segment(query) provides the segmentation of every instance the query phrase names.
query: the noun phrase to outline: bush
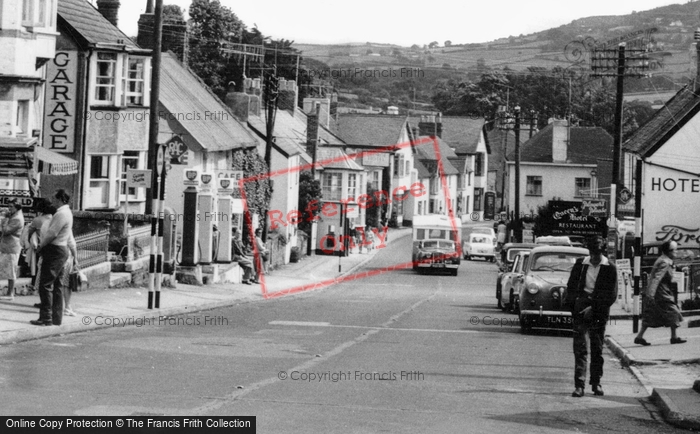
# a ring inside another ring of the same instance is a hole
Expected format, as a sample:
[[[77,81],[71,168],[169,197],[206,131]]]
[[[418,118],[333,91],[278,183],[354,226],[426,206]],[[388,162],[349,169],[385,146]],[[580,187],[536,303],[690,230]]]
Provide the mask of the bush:
[[[684,310],[696,310],[700,309],[700,297],[695,297],[697,298],[684,300],[681,304],[681,309]]]

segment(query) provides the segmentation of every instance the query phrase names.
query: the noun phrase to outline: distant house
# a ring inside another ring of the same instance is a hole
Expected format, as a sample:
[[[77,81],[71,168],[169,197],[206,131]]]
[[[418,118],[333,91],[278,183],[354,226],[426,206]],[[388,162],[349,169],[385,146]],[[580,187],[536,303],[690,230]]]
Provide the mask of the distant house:
[[[411,144],[412,137],[406,118],[390,115],[341,114],[331,124],[331,129],[356,153],[362,153],[362,158],[357,160],[368,170],[368,188],[377,191],[383,190],[391,195],[391,199],[383,208],[378,220],[394,219],[398,225],[409,224],[417,210],[417,204],[412,203],[409,191],[412,184],[417,181],[417,174],[414,170],[414,150]],[[396,149],[379,152],[371,152],[380,148],[386,148],[398,145]]]
[[[567,126],[566,120],[552,120],[548,125],[537,133],[522,146],[520,161],[520,210],[522,214],[536,214],[539,206],[546,205],[549,200],[579,201],[588,198],[598,198],[599,160],[612,158],[613,138],[601,127],[591,127]],[[515,205],[515,156],[511,153],[508,157],[507,188],[508,210],[513,212]]]
[[[487,181],[490,147],[484,131],[484,120],[453,116],[430,115],[418,117],[411,117],[412,124],[417,124],[419,134],[440,137],[455,153],[448,159],[458,172],[457,185],[454,207],[455,214],[461,217],[468,215],[471,221],[483,219],[484,205],[484,194],[488,189]]]
[[[415,141],[423,144],[415,145],[416,155],[416,160],[428,170],[430,177],[430,182],[427,188],[428,194],[428,214],[437,214],[449,216],[452,210],[452,215],[457,216],[457,202],[458,180],[460,172],[452,163],[457,157],[448,144],[437,136],[418,136]]]

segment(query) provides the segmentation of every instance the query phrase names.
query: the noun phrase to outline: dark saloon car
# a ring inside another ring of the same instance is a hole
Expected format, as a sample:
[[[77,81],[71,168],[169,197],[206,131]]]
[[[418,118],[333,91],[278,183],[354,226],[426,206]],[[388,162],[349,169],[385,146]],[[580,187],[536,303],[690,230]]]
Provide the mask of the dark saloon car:
[[[535,248],[530,251],[530,257],[523,277],[518,285],[519,299],[519,316],[522,333],[527,333],[532,327],[545,328],[572,328],[571,312],[563,307],[567,283],[572,268],[577,259],[588,255],[588,250],[583,248],[560,246],[544,246]]]
[[[700,264],[700,245],[679,245],[676,251],[676,256],[674,260],[674,265],[677,271],[681,271],[684,267],[688,267],[695,264]],[[661,247],[664,242],[651,242],[643,245],[642,251],[641,268],[642,274],[650,272],[656,260],[661,254]]]
[[[423,240],[418,243],[417,250],[413,264],[413,268],[419,272],[431,270],[434,271],[449,271],[452,275],[457,276],[459,266],[461,261],[460,254],[457,250],[457,246],[454,241],[446,240]]]

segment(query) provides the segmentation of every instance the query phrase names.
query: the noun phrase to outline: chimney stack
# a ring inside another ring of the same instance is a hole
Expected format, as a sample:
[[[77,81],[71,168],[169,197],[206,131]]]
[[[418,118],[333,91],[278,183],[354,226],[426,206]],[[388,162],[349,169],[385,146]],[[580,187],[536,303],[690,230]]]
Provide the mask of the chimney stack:
[[[188,61],[189,39],[189,35],[186,22],[182,20],[164,17],[163,23],[161,52],[172,51],[183,64],[187,65]],[[155,45],[154,36],[155,16],[153,11],[152,0],[148,0],[145,13],[141,15],[138,24],[138,28],[137,43],[140,47],[153,50]]]
[[[438,113],[437,117],[434,115],[422,115],[420,121],[418,125],[419,131],[421,136],[439,137],[440,139],[442,136],[442,130],[441,113]]]
[[[99,12],[113,25],[117,28],[118,20],[118,15],[120,4],[120,0],[97,0],[97,7]]]
[[[288,111],[293,117],[298,103],[298,90],[296,82],[292,80],[288,80],[280,79],[278,87],[279,91],[278,105],[279,109]]]
[[[553,130],[552,131],[552,162],[556,163],[565,162],[567,161],[568,153],[568,122],[565,120],[555,120],[557,119],[551,121]]]
[[[314,150],[318,143],[317,143],[319,135],[319,119],[322,115],[323,111],[319,102],[315,102],[309,107],[308,111],[306,110],[307,106],[307,97],[304,101],[305,111],[307,115],[307,151],[309,155],[315,155]]]
[[[308,115],[312,114],[315,110],[316,104],[320,104],[320,113],[318,121],[318,124],[326,128],[329,128],[330,122],[331,104],[331,100],[328,98],[308,97],[304,98],[303,105],[304,112]]]

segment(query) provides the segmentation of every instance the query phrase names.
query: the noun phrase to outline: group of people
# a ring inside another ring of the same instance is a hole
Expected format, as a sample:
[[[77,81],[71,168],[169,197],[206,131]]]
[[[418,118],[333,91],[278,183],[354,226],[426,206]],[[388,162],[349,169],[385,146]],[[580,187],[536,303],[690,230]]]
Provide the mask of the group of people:
[[[8,293],[2,298],[12,301],[16,295],[15,284],[20,253],[24,248],[26,261],[32,270],[33,284],[39,290],[40,302],[34,305],[40,309],[39,319],[30,321],[31,324],[39,326],[61,325],[64,315],[75,316],[70,304],[71,293],[68,281],[69,274],[78,268],[77,250],[73,230],[73,217],[69,206],[70,196],[60,188],[50,200],[39,198],[35,200],[35,210],[38,216],[25,228],[22,207],[17,201],[10,201],[10,207],[0,226],[0,279],[8,280]],[[23,232],[25,234],[24,247],[22,242]]]
[[[607,248],[604,239],[599,236],[588,241],[589,256],[577,260],[571,271],[567,286],[565,305],[571,311],[573,319],[573,350],[575,358],[574,389],[572,397],[583,397],[584,393],[588,358],[588,347],[590,344],[590,383],[594,395],[604,395],[601,383],[603,372],[603,348],[606,324],[609,318],[610,308],[617,298],[617,269],[603,254]],[[677,330],[683,318],[674,298],[673,279],[673,261],[678,243],[670,241],[662,244],[662,254],[656,261],[653,267],[643,300],[642,327],[634,342],[639,345],[651,345],[642,337],[648,328],[663,327],[671,327],[671,344],[681,344],[687,341],[677,336]]]
[[[270,253],[262,239],[262,230],[259,228],[255,230],[255,242],[260,258],[260,264],[254,259],[252,250],[245,247],[242,241],[242,236],[238,228],[232,228],[232,249],[233,261],[238,262],[239,266],[243,269],[243,274],[242,283],[251,285],[260,283],[258,276],[266,271],[266,265],[270,258]]]

